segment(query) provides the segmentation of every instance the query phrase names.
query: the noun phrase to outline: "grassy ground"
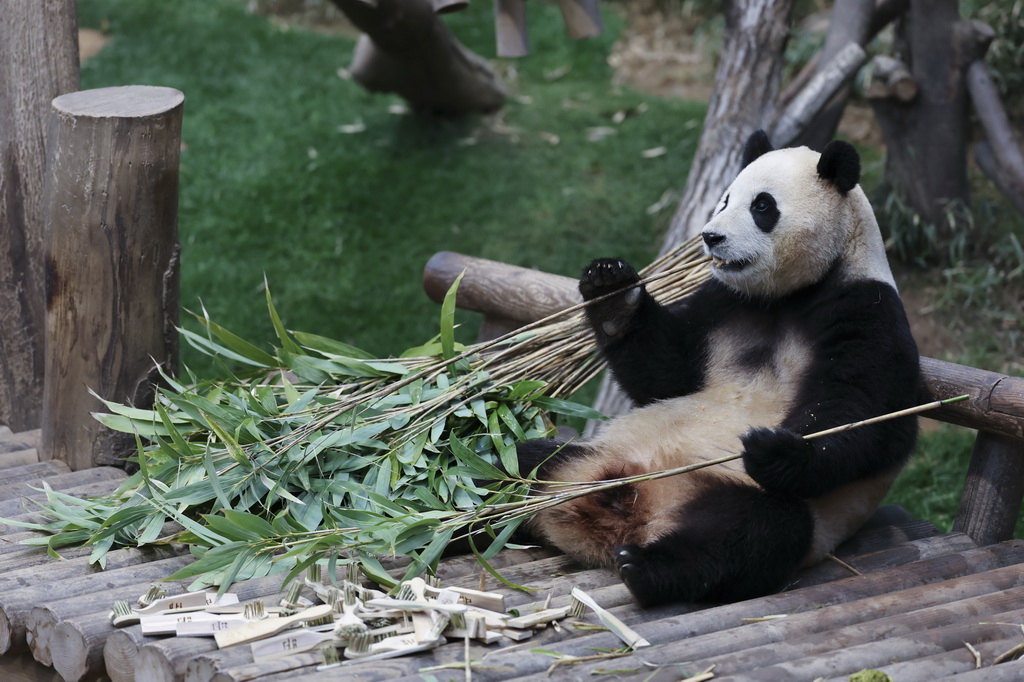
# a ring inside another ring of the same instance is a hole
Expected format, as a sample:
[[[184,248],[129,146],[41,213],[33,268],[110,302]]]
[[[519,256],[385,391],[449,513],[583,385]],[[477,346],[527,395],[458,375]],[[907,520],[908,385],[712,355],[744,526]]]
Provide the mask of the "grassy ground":
[[[546,4],[531,9],[533,57],[500,67],[516,74],[510,85],[513,97],[499,119],[429,120],[390,113],[398,98],[371,95],[338,74],[349,63],[354,43],[350,37],[283,29],[244,11],[244,3],[218,0],[80,0],[80,25],[103,28],[113,38],[101,54],[83,65],[83,88],[138,83],[179,87],[186,95],[181,180],[182,303],[195,310],[201,298],[215,320],[254,341],[272,338],[261,294],[265,275],[287,325],[340,339],[381,355],[395,354],[436,334],[436,308],[422,292],[420,271],[433,252],[448,249],[574,276],[595,255],[622,255],[639,263],[649,262],[674,207],[670,203],[653,217],[645,211],[669,189],[683,185],[705,108],[699,104],[663,100],[611,88],[606,56],[613,31],[598,41],[571,42],[562,35],[561,21]],[[481,54],[493,54],[489,5],[477,3],[451,20],[461,40]],[[184,361],[204,374],[213,371],[202,358],[186,350]],[[667,152],[658,158],[644,158],[642,151],[663,145]],[[589,142],[594,128],[612,128],[611,135]],[[618,111],[632,113],[619,125],[611,120]]]
[[[186,94],[179,227],[183,250],[182,301],[186,309],[205,304],[213,319],[250,340],[269,345],[272,334],[263,303],[264,276],[288,327],[327,335],[385,356],[419,344],[436,333],[437,308],[421,293],[421,267],[435,251],[449,249],[573,276],[592,256],[621,255],[641,264],[650,260],[675,207],[671,200],[649,215],[666,191],[682,189],[704,113],[703,105],[612,88],[606,57],[619,25],[612,11],[605,11],[610,30],[600,39],[576,43],[565,38],[557,11],[542,2],[530,5],[532,56],[513,62],[496,62],[512,95],[501,116],[448,122],[392,113],[399,99],[369,94],[338,74],[350,62],[353,38],[284,28],[245,12],[245,3],[222,0],[79,0],[80,25],[103,30],[112,38],[101,54],[83,65],[83,88],[134,83],[177,87]],[[947,428],[927,435],[890,499],[946,526],[953,517],[970,449],[970,434]],[[996,317],[973,322],[979,338],[945,357],[998,370],[1008,367],[1007,345],[980,331],[1005,319],[1014,302],[997,300],[1006,268],[989,266],[946,270],[946,284],[929,282],[952,309],[981,292],[986,298],[970,308]],[[459,38],[480,55],[494,54],[490,4],[472,3],[469,10],[448,18]],[[184,348],[183,362],[205,377],[218,372],[203,356]],[[472,339],[475,319],[466,315],[463,341]],[[665,146],[665,155],[645,159],[644,150]],[[971,278],[989,278],[979,286],[969,286]],[[868,149],[866,160],[881,165]]]

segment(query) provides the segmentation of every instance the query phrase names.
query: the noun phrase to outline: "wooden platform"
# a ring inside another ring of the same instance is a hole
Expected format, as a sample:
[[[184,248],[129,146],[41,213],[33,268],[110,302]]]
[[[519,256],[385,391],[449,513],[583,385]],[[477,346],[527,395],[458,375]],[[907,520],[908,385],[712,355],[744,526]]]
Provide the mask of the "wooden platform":
[[[563,556],[546,549],[506,550],[494,562],[508,579],[536,589],[532,594],[507,590],[509,605],[526,614],[550,595],[552,606],[567,605],[571,588],[578,585],[653,644],[628,656],[559,664],[557,655],[583,658],[619,648],[618,639],[596,628],[593,614],[540,632],[530,640],[469,647],[473,680],[549,679],[599,679],[676,680],[696,676],[713,666],[714,680],[844,680],[863,668],[881,669],[900,682],[948,679],[993,682],[1024,679],[1024,662],[1008,661],[992,667],[996,658],[1024,642],[1024,541],[1014,540],[980,548],[964,533],[941,534],[931,523],[910,518],[898,508],[887,508],[836,553],[849,567],[830,560],[800,575],[784,593],[724,606],[677,605],[647,610],[636,608],[625,588],[609,570],[583,570]],[[180,547],[153,551],[121,550],[111,553],[106,572],[89,567],[84,550],[72,550],[62,562],[16,544],[26,533],[0,524],[0,680],[191,681],[465,679],[466,652],[460,640],[423,654],[316,672],[320,654],[307,653],[254,665],[248,645],[217,650],[212,638],[145,638],[137,625],[118,630],[109,625],[108,612],[115,599],[133,600],[155,582],[192,560]],[[33,461],[36,433],[14,434],[0,435],[0,516],[32,515],[23,500],[41,480],[72,493],[97,494],[114,488],[124,473],[104,467],[70,475],[58,465]],[[457,557],[444,562],[439,573],[445,586],[480,587],[481,571],[471,558]],[[279,594],[279,576],[241,582],[233,590],[243,600]],[[492,578],[485,588],[498,590]]]

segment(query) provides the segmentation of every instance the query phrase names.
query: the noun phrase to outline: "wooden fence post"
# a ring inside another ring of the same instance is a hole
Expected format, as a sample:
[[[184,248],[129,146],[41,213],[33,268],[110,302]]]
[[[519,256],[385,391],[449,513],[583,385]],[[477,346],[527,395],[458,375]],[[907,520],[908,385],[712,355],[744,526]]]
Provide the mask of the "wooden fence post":
[[[143,407],[151,404],[158,366],[171,374],[177,370],[178,268],[177,220],[178,176],[183,94],[171,88],[128,86],[72,93],[54,99],[50,121],[46,195],[46,350],[41,457],[64,460],[74,469],[116,463],[135,451],[134,437],[106,430],[89,413],[104,409],[88,389],[109,400]]]
[[[39,428],[43,387],[43,333],[45,322],[42,277],[43,248],[44,134],[51,99],[61,94],[79,89],[76,0],[27,0],[0,3],[0,182],[0,423],[18,431]]]

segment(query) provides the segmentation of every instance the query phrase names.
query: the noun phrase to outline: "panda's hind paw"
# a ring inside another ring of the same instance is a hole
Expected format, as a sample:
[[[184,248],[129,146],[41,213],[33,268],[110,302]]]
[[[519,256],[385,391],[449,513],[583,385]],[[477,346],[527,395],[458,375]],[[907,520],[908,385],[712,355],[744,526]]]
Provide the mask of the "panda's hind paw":
[[[613,556],[619,577],[640,604],[645,606],[652,605],[664,600],[665,596],[659,594],[651,567],[645,558],[643,550],[638,545],[623,545],[613,549]]]
[[[640,278],[635,269],[622,259],[614,258],[603,258],[594,260],[584,269],[579,282],[579,290],[584,299],[588,301],[604,295],[613,293],[640,282]],[[634,304],[639,297],[639,289],[632,289],[624,293],[626,305]]]

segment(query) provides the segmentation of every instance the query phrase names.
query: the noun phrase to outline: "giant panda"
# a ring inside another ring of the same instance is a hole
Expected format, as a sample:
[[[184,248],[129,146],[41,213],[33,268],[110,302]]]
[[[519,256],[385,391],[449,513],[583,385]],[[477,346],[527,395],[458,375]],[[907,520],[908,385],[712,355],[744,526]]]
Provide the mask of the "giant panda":
[[[593,493],[539,513],[528,522],[528,533],[589,565],[614,567],[637,601],[644,605],[676,601],[735,601],[781,590],[799,568],[818,562],[869,519],[913,449],[917,432],[916,418],[904,417],[812,440],[801,436],[913,406],[920,386],[919,357],[887,260],[876,219],[859,182],[860,158],[852,145],[834,140],[820,154],[805,147],[774,150],[764,131],[751,134],[742,153],[742,170],[723,195],[701,234],[712,275],[695,293],[671,305],[661,305],[646,290],[634,269],[620,259],[598,259],[585,268],[579,283],[593,335],[616,380],[637,407],[588,441],[536,440],[518,445],[520,471],[536,470],[540,490],[544,481],[595,481],[651,472],[741,453],[743,458],[690,473]]]

